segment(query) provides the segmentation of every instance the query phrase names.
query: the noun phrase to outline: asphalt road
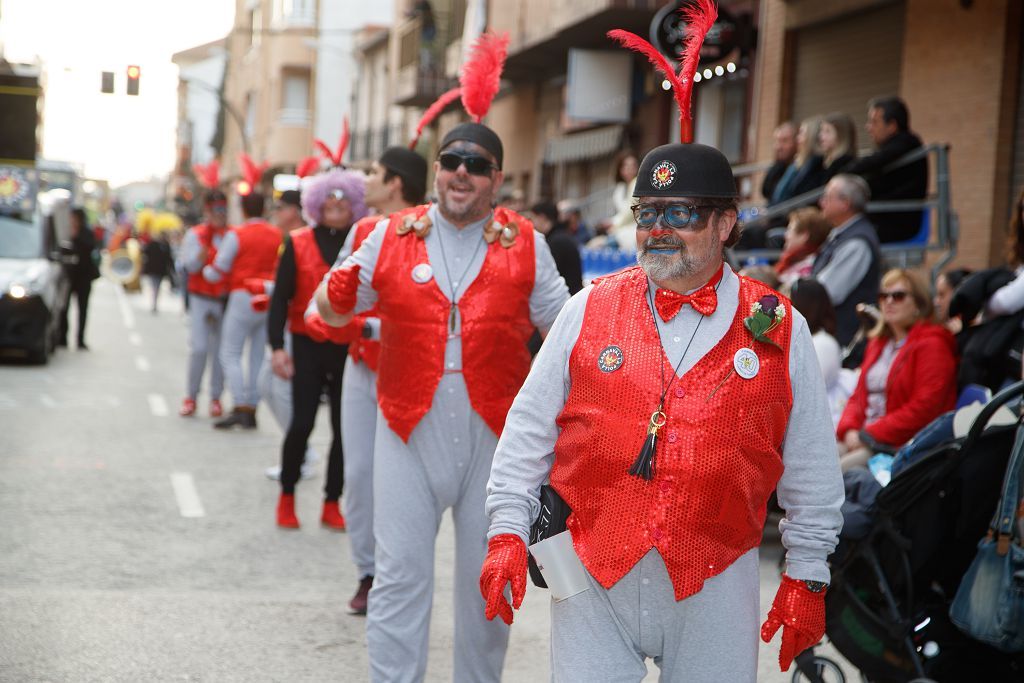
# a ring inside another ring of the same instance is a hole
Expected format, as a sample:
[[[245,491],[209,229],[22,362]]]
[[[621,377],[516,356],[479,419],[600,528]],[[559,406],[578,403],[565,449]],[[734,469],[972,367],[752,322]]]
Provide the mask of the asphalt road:
[[[90,351],[62,350],[43,368],[0,359],[0,634],[0,681],[367,681],[364,618],[347,615],[345,607],[358,582],[345,536],[319,527],[322,475],[300,483],[297,495],[302,530],[292,532],[276,529],[273,516],[279,488],[263,476],[264,467],[278,462],[281,434],[265,406],[258,413],[258,431],[225,433],[212,430],[204,394],[197,417],[187,420],[176,416],[184,385],[187,329],[179,300],[165,290],[159,316],[148,312],[148,297],[124,294],[112,283],[101,279],[94,286],[87,339]],[[548,595],[532,587],[513,627],[504,681],[540,681],[548,679]],[[428,681],[451,680],[453,533],[447,517],[438,538],[437,569]],[[762,613],[766,613],[777,588],[778,542],[770,539],[762,549]],[[776,683],[791,679],[777,670],[778,639],[761,647],[758,681]],[[321,414],[312,443],[323,453],[330,438],[326,413]],[[858,680],[847,664],[848,681]]]

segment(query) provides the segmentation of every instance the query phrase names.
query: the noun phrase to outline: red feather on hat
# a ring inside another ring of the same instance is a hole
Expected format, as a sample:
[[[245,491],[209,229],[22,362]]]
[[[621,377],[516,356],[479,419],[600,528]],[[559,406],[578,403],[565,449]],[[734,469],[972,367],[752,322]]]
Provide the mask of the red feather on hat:
[[[338,167],[342,166],[342,160],[350,140],[350,129],[347,115],[343,120],[343,128],[336,153],[326,143],[319,139],[313,140],[316,146],[333,165]]]
[[[415,134],[409,145],[409,149],[414,149],[418,142],[425,127],[431,124],[436,117],[451,103],[460,97],[462,93],[462,88],[456,87],[442,94],[425,112],[417,124]]]
[[[295,175],[301,178],[307,177],[319,169],[320,163],[320,158],[315,156],[310,156],[302,158],[296,165]]]
[[[673,94],[680,112],[680,140],[684,143],[692,143],[693,136],[691,106],[693,80],[699,61],[700,49],[706,35],[717,19],[717,8],[712,0],[691,0],[691,4],[684,6],[681,10],[687,30],[678,73],[673,68],[667,58],[646,40],[627,31],[615,29],[606,33],[609,37],[621,43],[624,47],[642,53],[672,85]]]
[[[219,162],[215,159],[206,165],[198,164],[194,164],[192,168],[195,175],[200,183],[209,189],[216,189],[219,185]]]
[[[269,162],[264,162],[257,166],[249,155],[245,153],[240,153],[239,158],[242,168],[242,175],[246,182],[254,189],[257,187],[262,179],[263,174],[269,167]]]
[[[509,38],[507,34],[498,35],[491,33],[482,33],[471,48],[471,56],[463,66],[460,77],[462,103],[467,112],[478,124],[487,113],[493,100],[500,88],[500,80],[507,53]]]

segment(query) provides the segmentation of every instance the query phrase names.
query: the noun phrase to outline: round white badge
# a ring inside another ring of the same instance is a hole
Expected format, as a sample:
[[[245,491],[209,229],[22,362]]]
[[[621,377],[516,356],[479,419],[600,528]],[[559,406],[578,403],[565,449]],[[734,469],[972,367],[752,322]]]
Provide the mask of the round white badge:
[[[739,376],[745,379],[751,379],[758,374],[760,366],[759,358],[753,350],[748,348],[740,348],[734,356],[734,369]]]
[[[427,283],[432,277],[432,267],[426,263],[422,263],[417,265],[412,269],[411,276],[414,282],[421,284]]]

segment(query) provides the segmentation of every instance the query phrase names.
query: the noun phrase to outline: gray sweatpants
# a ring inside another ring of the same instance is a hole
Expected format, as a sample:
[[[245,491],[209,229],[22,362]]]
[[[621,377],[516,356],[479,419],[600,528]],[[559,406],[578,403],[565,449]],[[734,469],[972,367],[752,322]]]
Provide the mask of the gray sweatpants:
[[[364,363],[355,363],[350,356],[346,361],[342,384],[342,438],[344,454],[344,480],[346,484],[343,500],[344,513],[351,549],[352,558],[360,577],[374,575],[373,484],[373,466],[375,434],[377,415],[376,374]]]
[[[191,294],[189,300],[190,333],[189,338],[189,362],[187,396],[195,400],[199,392],[206,364],[208,358],[211,364],[210,395],[212,399],[219,399],[223,391],[224,383],[224,374],[219,355],[222,322],[224,313],[224,306],[221,301]]]
[[[588,573],[589,589],[563,601],[551,603],[551,660],[552,682],[595,681],[621,683],[641,681],[647,674],[645,658],[652,658],[661,671],[659,680],[674,683],[756,682],[759,622],[758,549],[747,552],[722,573],[707,580],[701,591],[677,603],[662,556],[653,548],[628,573],[607,591]]]
[[[486,552],[488,520],[484,510],[486,487],[497,438],[471,406],[461,373],[443,375],[430,410],[414,430],[407,445],[388,426],[385,418],[378,412],[373,473],[374,489],[375,580],[369,596],[367,631],[371,676],[374,682],[409,683],[423,680],[426,669],[434,581],[435,543],[443,510],[451,507],[455,530],[453,674],[454,683],[486,683],[500,680],[510,630],[500,619],[486,620],[478,579]]]
[[[231,291],[223,322],[220,358],[232,397],[234,406],[257,406],[259,399],[258,378],[264,355],[268,336],[266,323],[267,313],[254,311],[251,306],[251,296],[246,289]],[[243,366],[244,347],[249,341],[248,373]]]

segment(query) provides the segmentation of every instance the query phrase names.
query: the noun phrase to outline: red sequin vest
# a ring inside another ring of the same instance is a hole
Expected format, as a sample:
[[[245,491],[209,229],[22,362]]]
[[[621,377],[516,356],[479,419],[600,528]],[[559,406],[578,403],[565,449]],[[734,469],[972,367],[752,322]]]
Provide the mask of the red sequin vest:
[[[406,442],[416,425],[429,410],[444,369],[444,357],[449,328],[450,302],[432,277],[424,284],[412,280],[413,267],[429,262],[425,243],[413,230],[400,236],[396,229],[410,211],[420,218],[430,207],[421,206],[392,214],[374,272],[373,285],[378,294],[378,308],[382,323],[381,355],[378,373],[378,402],[390,428]],[[532,332],[529,303],[535,276],[534,230],[528,220],[508,212],[521,228],[512,248],[504,248],[498,240],[488,245],[480,272],[459,299],[458,311],[461,317],[462,369],[471,405],[496,435],[502,432],[506,415],[528,372],[531,359],[526,344]]]
[[[719,573],[760,542],[768,500],[783,470],[781,449],[792,403],[788,355],[792,316],[788,301],[780,297],[789,315],[768,335],[781,349],[753,340],[743,322],[760,296],[777,293],[756,281],[740,278],[739,303],[734,321],[722,339],[684,375],[671,382],[665,402],[666,423],[660,430],[656,449],[654,479],[649,481],[627,474],[643,445],[647,426],[660,397],[662,372],[667,379],[675,373],[663,352],[646,296],[647,278],[636,266],[597,282],[588,298],[581,332],[568,361],[572,388],[557,422],[560,430],[550,482],[573,510],[568,522],[576,551],[589,572],[607,589],[625,575],[654,546],[663,557],[678,601],[699,591],[706,579]],[[734,356],[740,348],[752,349],[760,360],[760,371],[749,380],[734,371]],[[605,358],[604,369],[615,366],[616,353],[606,353],[611,345],[622,351],[620,367],[603,372],[598,359]]]
[[[380,350],[380,342],[371,340],[360,336],[354,339],[349,345],[349,355],[355,363],[364,362],[370,370],[376,372],[379,366]],[[353,238],[352,253],[354,253],[373,230],[376,225],[384,216],[374,215],[362,219],[354,225],[355,234]],[[368,318],[380,316],[376,306],[355,316],[352,323],[361,329]]]
[[[262,280],[273,280],[283,237],[280,229],[266,222],[260,221],[245,224],[234,229],[238,242],[238,251],[229,275],[229,289],[233,291],[244,288],[246,278],[258,278]]]
[[[295,290],[289,305],[289,329],[294,334],[306,334],[304,314],[314,293],[332,264],[325,262],[313,234],[314,228],[308,226],[290,232],[295,260]]]
[[[201,270],[189,274],[187,288],[190,293],[213,298],[222,298],[228,293],[227,279],[214,283],[208,281],[203,277]],[[198,239],[199,244],[207,250],[207,258],[203,265],[212,265],[217,253],[217,248],[213,241],[214,236],[219,233],[206,224],[198,224],[192,228]],[[222,235],[227,231],[218,232]]]

